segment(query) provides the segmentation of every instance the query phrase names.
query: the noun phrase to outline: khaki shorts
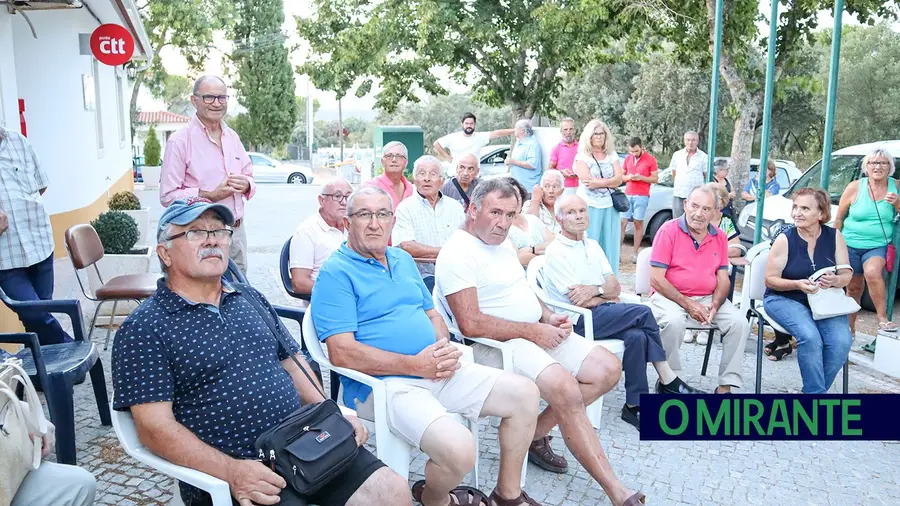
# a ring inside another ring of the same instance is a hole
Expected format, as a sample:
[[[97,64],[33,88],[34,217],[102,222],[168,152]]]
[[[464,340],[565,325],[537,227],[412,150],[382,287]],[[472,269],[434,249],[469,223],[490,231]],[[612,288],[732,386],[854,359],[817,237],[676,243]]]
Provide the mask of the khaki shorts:
[[[530,341],[523,339],[513,339],[505,343],[507,347],[512,347],[512,362],[515,373],[536,381],[538,376],[549,366],[558,363],[576,377],[583,362],[591,352],[598,344],[573,333],[558,346],[547,351]],[[487,366],[502,369],[503,365],[502,353],[500,349],[477,343],[473,347],[474,362]]]
[[[439,380],[413,378],[393,377],[384,378],[387,400],[388,425],[393,432],[418,449],[422,438],[430,425],[438,419],[451,413],[458,414],[472,421],[477,421],[486,400],[493,389],[495,382],[504,371],[471,363],[462,363],[461,367],[451,378]],[[363,403],[357,400],[356,408],[359,417],[369,420],[374,420],[374,395],[370,395]]]

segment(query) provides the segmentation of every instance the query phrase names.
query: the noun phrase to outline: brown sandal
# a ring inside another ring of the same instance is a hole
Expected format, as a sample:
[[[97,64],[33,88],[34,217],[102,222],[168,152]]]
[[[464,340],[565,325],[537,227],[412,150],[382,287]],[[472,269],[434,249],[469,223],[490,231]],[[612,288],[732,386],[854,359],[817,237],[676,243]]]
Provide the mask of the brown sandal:
[[[530,497],[522,490],[520,496],[514,499],[505,499],[499,496],[495,489],[491,494],[489,501],[489,506],[542,506],[542,505]]]
[[[627,498],[623,504],[623,506],[641,506],[645,504],[646,500],[646,496],[642,492],[638,491],[628,498]]]
[[[551,447],[552,436],[546,436],[532,442],[528,454],[528,461],[546,470],[562,474],[567,472],[568,468],[568,464],[565,458],[561,455],[556,454]]]
[[[450,491],[451,506],[490,506],[490,502],[487,496],[482,492],[476,488],[465,486],[460,486]],[[418,503],[422,504],[421,498],[425,487],[425,480],[419,480],[413,485],[411,490],[413,499]]]

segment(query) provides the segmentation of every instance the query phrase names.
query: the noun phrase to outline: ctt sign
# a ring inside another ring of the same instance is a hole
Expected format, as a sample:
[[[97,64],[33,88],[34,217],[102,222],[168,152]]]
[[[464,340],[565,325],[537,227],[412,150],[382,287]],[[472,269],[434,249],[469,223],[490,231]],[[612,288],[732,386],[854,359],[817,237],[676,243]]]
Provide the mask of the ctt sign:
[[[122,26],[115,24],[103,24],[94,30],[90,38],[90,46],[92,53],[96,59],[107,65],[114,66],[125,64],[131,59],[134,53],[135,45],[134,40],[130,32]]]

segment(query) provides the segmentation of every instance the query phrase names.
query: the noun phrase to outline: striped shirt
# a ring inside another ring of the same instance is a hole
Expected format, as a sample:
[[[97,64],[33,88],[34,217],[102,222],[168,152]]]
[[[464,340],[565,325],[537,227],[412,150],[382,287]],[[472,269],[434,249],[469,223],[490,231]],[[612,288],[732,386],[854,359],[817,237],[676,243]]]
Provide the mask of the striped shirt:
[[[44,207],[40,191],[48,186],[49,182],[48,176],[41,168],[36,154],[24,136],[16,132],[0,129],[0,209],[7,215],[9,227],[0,237],[0,270],[5,270],[28,267],[47,259],[53,252],[54,244],[50,218]]]
[[[432,207],[429,201],[416,192],[411,197],[402,201],[397,207],[392,235],[392,243],[399,247],[403,242],[414,241],[424,246],[441,247],[455,230],[459,229],[465,220],[465,213],[462,206],[454,199],[440,195],[436,205]],[[417,263],[420,272],[423,276],[434,274],[434,263]]]

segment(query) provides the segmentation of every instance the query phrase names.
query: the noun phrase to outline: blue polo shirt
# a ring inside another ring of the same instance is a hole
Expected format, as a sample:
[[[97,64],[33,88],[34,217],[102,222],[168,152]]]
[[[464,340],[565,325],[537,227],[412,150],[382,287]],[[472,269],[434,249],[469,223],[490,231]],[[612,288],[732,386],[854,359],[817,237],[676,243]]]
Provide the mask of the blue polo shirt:
[[[541,147],[534,135],[518,140],[513,150],[512,158],[519,161],[526,162],[536,168],[532,170],[523,168],[516,166],[510,166],[510,175],[523,186],[530,193],[535,185],[539,184],[543,173],[543,163]]]
[[[436,334],[426,311],[434,307],[431,295],[426,287],[412,258],[407,252],[395,247],[388,247],[386,253],[389,269],[374,259],[364,257],[349,248],[346,242],[321,266],[311,297],[313,321],[321,342],[336,334],[352,332],[358,342],[386,351],[413,356],[435,342]],[[342,376],[345,406],[355,406],[354,400],[365,401],[372,389],[360,383]]]
[[[170,290],[162,278],[153,295],[131,313],[116,334],[112,355],[114,410],[126,410],[135,405],[157,402],[171,402],[175,419],[205,443],[235,458],[254,458],[253,446],[258,436],[301,406],[300,398],[291,378],[279,362],[290,357],[279,344],[261,315],[246,298],[255,297],[267,311],[295,355],[300,350],[263,295],[248,286],[224,285],[219,307],[189,301]]]

